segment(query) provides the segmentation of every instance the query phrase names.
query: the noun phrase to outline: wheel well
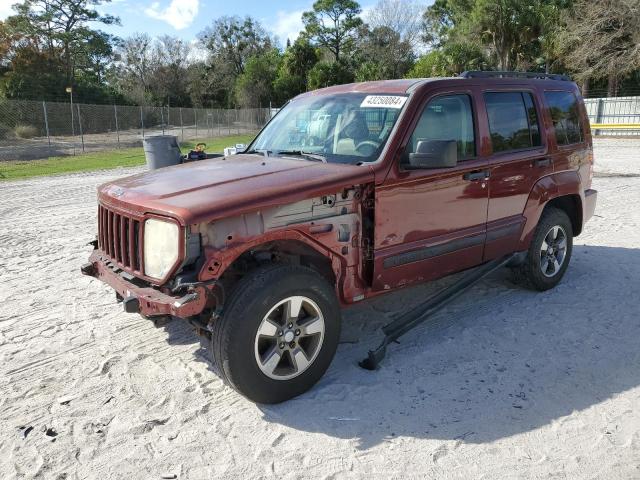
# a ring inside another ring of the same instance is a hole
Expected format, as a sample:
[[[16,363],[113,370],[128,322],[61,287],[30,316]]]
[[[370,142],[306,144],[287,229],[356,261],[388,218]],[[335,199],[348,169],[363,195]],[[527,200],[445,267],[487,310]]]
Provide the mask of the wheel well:
[[[278,263],[307,266],[321,275],[330,285],[335,286],[336,279],[330,259],[305,243],[294,240],[280,240],[259,245],[244,252],[227,268],[220,278],[226,292],[230,291],[238,280],[251,270],[270,263]]]
[[[574,237],[580,235],[582,228],[582,213],[581,200],[579,195],[568,195],[555,198],[549,201],[545,207],[545,209],[551,207],[557,208],[564,211],[571,220]]]

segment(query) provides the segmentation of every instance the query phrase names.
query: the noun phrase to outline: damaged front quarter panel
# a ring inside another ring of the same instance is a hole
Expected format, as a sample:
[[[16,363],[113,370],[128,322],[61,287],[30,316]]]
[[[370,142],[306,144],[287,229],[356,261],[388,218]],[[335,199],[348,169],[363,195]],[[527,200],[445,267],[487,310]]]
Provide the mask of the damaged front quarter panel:
[[[335,280],[336,293],[343,303],[350,303],[363,297],[365,287],[361,251],[363,230],[362,215],[362,187],[353,187],[331,194],[310,198],[285,205],[277,206],[197,225],[191,228],[200,234],[205,259],[198,280],[203,282],[221,278],[240,257],[248,254],[257,259],[260,255],[283,256],[290,261],[311,250],[317,257],[323,257],[330,266]]]

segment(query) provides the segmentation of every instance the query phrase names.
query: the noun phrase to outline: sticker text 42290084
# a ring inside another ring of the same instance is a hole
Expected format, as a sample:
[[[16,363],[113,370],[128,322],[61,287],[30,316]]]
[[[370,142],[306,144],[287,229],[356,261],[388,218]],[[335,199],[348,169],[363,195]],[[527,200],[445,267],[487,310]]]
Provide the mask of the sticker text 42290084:
[[[370,95],[365,97],[360,106],[360,108],[389,108],[400,109],[405,103],[408,97],[404,96],[380,95]]]

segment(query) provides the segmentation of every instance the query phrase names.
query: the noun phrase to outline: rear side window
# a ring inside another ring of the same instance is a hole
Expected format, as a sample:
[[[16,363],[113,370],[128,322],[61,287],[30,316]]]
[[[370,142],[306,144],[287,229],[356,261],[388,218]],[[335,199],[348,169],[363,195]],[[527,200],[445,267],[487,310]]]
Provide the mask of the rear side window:
[[[541,145],[540,129],[538,121],[538,117],[531,93],[525,92],[487,92],[484,96],[491,136],[492,145],[494,153],[525,149]]]
[[[406,161],[409,153],[415,153],[418,141],[444,140],[457,142],[458,160],[463,160],[475,157],[475,142],[473,114],[470,97],[465,94],[458,94],[439,97],[432,99],[423,111],[409,142],[405,153]]]
[[[580,122],[580,117],[577,99],[573,93],[569,92],[550,91],[545,93],[546,101],[549,107],[554,127],[558,145],[566,145],[583,142],[583,137]]]

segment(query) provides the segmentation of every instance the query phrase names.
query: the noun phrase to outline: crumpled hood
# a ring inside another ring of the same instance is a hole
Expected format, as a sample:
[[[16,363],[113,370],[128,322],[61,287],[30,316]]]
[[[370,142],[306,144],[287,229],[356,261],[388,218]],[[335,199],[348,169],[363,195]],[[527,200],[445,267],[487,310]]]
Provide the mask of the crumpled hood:
[[[194,162],[152,171],[124,178],[101,185],[98,189],[98,196],[101,203],[138,213],[155,213],[175,217],[185,224],[192,224],[271,206],[290,203],[310,196],[336,192],[345,187],[373,181],[374,175],[369,167],[324,163],[295,158],[269,157],[251,154],[240,154],[223,158]]]

